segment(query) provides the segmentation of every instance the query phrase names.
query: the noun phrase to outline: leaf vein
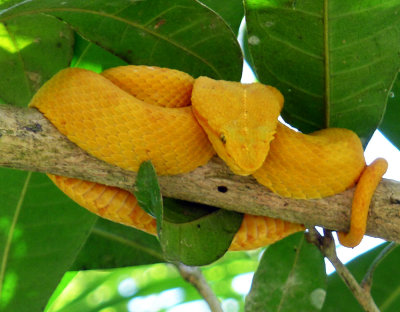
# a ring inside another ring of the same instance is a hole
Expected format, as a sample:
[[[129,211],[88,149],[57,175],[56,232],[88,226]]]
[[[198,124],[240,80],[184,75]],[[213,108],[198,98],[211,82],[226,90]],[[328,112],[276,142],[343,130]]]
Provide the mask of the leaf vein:
[[[343,70],[337,71],[336,72],[331,74],[331,77],[334,77],[346,74],[364,69],[381,62],[387,59],[392,57],[392,55],[388,54],[383,57],[377,58],[367,63],[355,67],[347,68]]]
[[[2,258],[0,269],[0,295],[1,295],[4,282],[9,254],[11,247],[13,235],[16,227],[16,224],[20,215],[22,207],[31,177],[32,173],[28,172],[18,200],[12,221],[7,237]]]
[[[375,38],[380,34],[385,32],[391,29],[395,28],[398,22],[396,24],[392,24],[373,33],[369,35],[359,39],[343,45],[334,47],[330,49],[330,52],[334,52],[338,51],[342,49],[353,47],[353,46],[366,41],[371,40],[374,38]]]
[[[383,7],[387,7],[389,6],[387,2],[388,1],[382,1],[380,4],[360,10],[356,11],[358,12],[351,11],[353,12],[347,12],[340,14],[335,15],[330,18],[330,20],[340,19],[340,18],[352,16],[368,12],[379,9]],[[395,9],[392,6],[391,10]]]
[[[371,84],[362,89],[356,91],[342,98],[335,101],[334,100],[334,104],[336,104],[344,102],[361,94],[365,92],[378,86],[382,86],[383,87],[384,85],[382,81],[378,81],[378,82]]]
[[[281,78],[268,67],[269,66],[264,65],[266,70],[274,77],[279,81],[284,84],[285,84],[291,88],[292,89],[297,90],[303,93],[313,97],[319,99],[323,97],[322,95],[316,94],[301,87],[296,85],[291,82],[288,81]]]
[[[266,27],[265,26],[261,26],[265,31],[266,35],[272,40],[281,43],[291,49],[301,53],[314,59],[318,60],[322,60],[323,58],[322,56],[315,54],[297,46],[285,40],[283,40],[275,36],[274,36],[268,32]]]

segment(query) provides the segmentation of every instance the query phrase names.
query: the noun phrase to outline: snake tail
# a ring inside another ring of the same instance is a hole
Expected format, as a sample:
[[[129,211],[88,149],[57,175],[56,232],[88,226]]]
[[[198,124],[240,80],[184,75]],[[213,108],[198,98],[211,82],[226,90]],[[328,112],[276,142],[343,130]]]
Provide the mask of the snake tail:
[[[366,231],[367,221],[369,208],[373,194],[383,175],[386,171],[388,167],[388,163],[384,158],[379,158],[365,168],[358,182],[354,193],[352,205],[350,225],[350,229],[348,233],[338,232],[338,237],[341,244],[347,247],[355,247],[360,243]]]

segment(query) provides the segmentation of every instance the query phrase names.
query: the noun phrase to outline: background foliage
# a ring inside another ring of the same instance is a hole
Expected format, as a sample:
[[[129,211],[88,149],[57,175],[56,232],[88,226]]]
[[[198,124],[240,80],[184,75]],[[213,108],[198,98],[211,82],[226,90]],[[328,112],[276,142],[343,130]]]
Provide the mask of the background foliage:
[[[60,69],[70,66],[86,68],[96,71],[123,64],[148,64],[179,69],[194,76],[205,75],[220,79],[240,81],[243,63],[242,50],[236,38],[244,15],[247,22],[246,40],[242,44],[246,57],[261,82],[277,86],[283,92],[286,101],[283,116],[289,123],[306,132],[330,126],[346,127],[356,131],[366,145],[377,126],[399,149],[400,143],[400,130],[397,118],[400,114],[398,73],[400,60],[399,0],[270,1],[252,0],[210,0],[84,1],[72,0],[10,1],[2,0],[0,7],[0,102],[24,107],[39,87]],[[179,277],[173,266],[166,264],[162,249],[156,238],[132,229],[97,218],[75,204],[54,187],[44,175],[0,168],[0,311],[98,311],[105,312],[128,311],[128,307],[138,310],[142,303],[151,300],[155,311],[162,311],[176,304],[200,299],[199,295]],[[279,306],[282,311],[359,311],[360,307],[335,274],[326,277],[322,258],[317,250],[306,242],[302,234],[297,234],[268,248],[260,260],[260,251],[249,253],[229,253],[215,263],[202,269],[217,295],[221,298],[227,311],[243,310],[245,306],[243,294],[232,289],[232,281],[240,279],[240,274],[254,271],[259,266],[245,307],[248,311]],[[372,293],[382,311],[397,311],[399,280],[397,266],[400,251],[396,249],[383,260],[375,274]],[[379,251],[380,247],[356,259],[348,266],[360,278]],[[156,305],[171,296],[177,299],[164,306]]]

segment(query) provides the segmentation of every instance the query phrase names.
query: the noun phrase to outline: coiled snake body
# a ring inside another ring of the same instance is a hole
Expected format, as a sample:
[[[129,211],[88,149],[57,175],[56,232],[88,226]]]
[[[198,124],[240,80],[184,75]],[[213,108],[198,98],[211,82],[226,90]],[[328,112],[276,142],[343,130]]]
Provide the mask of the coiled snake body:
[[[170,69],[145,66],[123,66],[109,69],[100,74],[76,68],[62,70],[44,85],[33,98],[29,105],[38,109],[69,139],[94,156],[125,169],[137,171],[142,162],[150,159],[159,175],[172,175],[190,171],[208,162],[215,152],[224,160],[234,173],[242,175],[252,174],[262,184],[282,196],[307,199],[329,196],[343,191],[358,182],[353,202],[351,231],[347,234],[340,233],[341,243],[350,246],[357,245],[364,234],[369,203],[375,189],[387,167],[386,160],[379,159],[366,168],[361,144],[357,135],[346,129],[326,129],[307,135],[292,130],[277,121],[283,103],[283,97],[277,89],[257,83],[244,85],[236,82],[218,81],[204,77],[194,79],[185,73]],[[101,216],[155,234],[156,230],[155,220],[141,209],[133,195],[126,191],[117,188],[80,180],[50,175],[51,179],[68,195],[81,205]],[[245,215],[242,224],[231,245],[230,250],[252,249],[272,243],[294,232],[305,229],[302,225],[265,217]]]

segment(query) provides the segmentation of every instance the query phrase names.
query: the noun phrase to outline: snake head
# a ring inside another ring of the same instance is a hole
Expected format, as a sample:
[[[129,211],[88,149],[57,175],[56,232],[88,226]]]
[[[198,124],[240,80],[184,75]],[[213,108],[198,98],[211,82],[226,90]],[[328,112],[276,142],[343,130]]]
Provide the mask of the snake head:
[[[273,139],[276,130],[277,120],[283,105],[283,97],[277,89],[259,83],[243,84],[237,82],[219,81],[205,77],[201,77],[195,80],[192,95],[192,109],[196,118],[207,134],[209,139],[217,153],[231,169],[235,173],[241,175],[248,175],[260,168],[268,155],[270,143]]]

